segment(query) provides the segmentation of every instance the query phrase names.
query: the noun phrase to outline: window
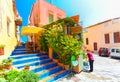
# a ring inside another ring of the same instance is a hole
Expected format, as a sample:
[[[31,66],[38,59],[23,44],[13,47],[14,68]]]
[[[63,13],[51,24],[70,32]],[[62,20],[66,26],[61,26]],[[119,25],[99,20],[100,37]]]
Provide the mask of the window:
[[[10,23],[11,22],[7,21],[7,35],[10,36]]]
[[[116,49],[116,53],[120,53],[120,49]]]
[[[53,15],[51,14],[49,14],[49,23],[52,23],[53,21]]]
[[[106,27],[110,24],[107,22],[106,22],[104,23],[104,27]]]
[[[114,32],[114,43],[120,43],[120,32]]]
[[[104,37],[105,35],[105,41],[106,45],[108,43],[110,43],[109,36],[109,34],[105,34]]]
[[[115,49],[112,49],[111,52],[115,52]]]
[[[59,17],[56,19],[60,20],[62,18]]]
[[[89,43],[89,41],[87,37],[86,39],[86,45],[90,44]]]

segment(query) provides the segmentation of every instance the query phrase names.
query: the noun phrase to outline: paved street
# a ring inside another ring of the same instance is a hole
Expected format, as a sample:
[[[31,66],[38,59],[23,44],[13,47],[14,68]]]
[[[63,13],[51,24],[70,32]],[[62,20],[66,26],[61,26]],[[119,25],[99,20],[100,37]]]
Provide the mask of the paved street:
[[[96,54],[94,54],[95,61],[94,64],[94,72],[90,73],[83,72],[79,74],[75,74],[74,77],[68,78],[63,79],[58,82],[120,82],[120,59],[113,59],[109,57],[100,57]]]

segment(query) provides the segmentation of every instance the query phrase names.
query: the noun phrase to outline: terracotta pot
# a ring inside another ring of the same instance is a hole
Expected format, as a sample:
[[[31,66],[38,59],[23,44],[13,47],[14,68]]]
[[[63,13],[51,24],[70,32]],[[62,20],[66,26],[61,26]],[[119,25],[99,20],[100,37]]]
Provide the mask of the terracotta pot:
[[[5,69],[10,69],[12,66],[12,64],[9,64],[2,67]]]
[[[70,69],[70,65],[64,65],[65,69],[65,70],[69,70]]]
[[[4,69],[3,68],[3,66],[0,66],[0,70]]]
[[[28,70],[30,69],[30,66],[24,66],[26,67],[23,69]]]
[[[4,48],[0,48],[0,55],[4,55]]]

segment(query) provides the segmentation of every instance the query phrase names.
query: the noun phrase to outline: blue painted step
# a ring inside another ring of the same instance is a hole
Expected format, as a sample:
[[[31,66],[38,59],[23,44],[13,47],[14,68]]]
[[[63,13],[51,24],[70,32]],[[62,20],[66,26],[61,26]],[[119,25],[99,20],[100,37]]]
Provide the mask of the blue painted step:
[[[25,51],[21,51],[19,52],[13,52],[12,55],[21,54],[27,54],[29,52]]]
[[[34,69],[30,71],[37,73],[35,72],[39,72],[43,70],[44,70],[55,67],[56,65],[57,67],[57,63],[55,62],[53,62],[53,63],[45,65],[35,69]]]
[[[40,56],[44,56],[41,54],[26,54],[28,55],[24,54],[26,55],[23,55],[19,56],[21,55],[17,56],[11,56],[8,58],[13,58],[15,61],[15,59],[19,59],[29,57]],[[45,56],[47,56],[46,54]]]
[[[46,81],[48,82],[52,82],[57,80],[60,79],[60,78],[65,76],[71,73],[71,70],[66,70],[68,71],[63,70],[61,66],[57,66],[59,65],[57,63],[52,61],[52,59],[49,59],[47,55],[37,54],[28,54],[28,51],[26,51],[25,44],[22,46],[16,47],[12,54],[9,58],[13,58],[14,59],[13,61],[13,65],[19,69],[24,68],[26,64],[29,64],[30,66],[37,66],[37,68],[35,68],[33,67],[32,70],[29,70],[36,73],[42,73],[39,75],[39,79],[41,80],[51,75],[54,76],[54,77]],[[17,54],[21,54],[22,55],[18,55],[17,57]],[[15,56],[13,56],[14,54]],[[40,58],[37,58],[38,57]],[[15,60],[17,61],[14,61]]]
[[[56,76],[46,81],[47,82],[54,82],[54,81],[59,79],[71,73],[73,71],[69,70],[66,70],[66,71],[60,74],[59,74]]]
[[[16,61],[11,64],[15,65],[21,64],[25,63],[32,62],[40,60],[47,59],[49,57],[46,56],[42,56],[44,57],[36,58],[35,58],[23,60]]]
[[[48,71],[42,74],[40,74],[39,79],[41,80],[48,76],[49,76],[62,70],[62,67],[61,66],[57,67],[56,65],[56,68],[51,69],[53,70],[48,70]]]
[[[35,62],[28,65],[32,66],[36,66],[44,64],[51,62],[53,61],[50,59],[45,59],[47,60],[43,60],[39,62]],[[21,65],[23,66],[14,66],[17,67],[19,69],[23,68],[25,65]]]
[[[15,49],[14,52],[21,51],[27,51],[24,49],[20,49],[22,50],[18,49]]]
[[[14,49],[27,49],[24,47],[17,47]]]

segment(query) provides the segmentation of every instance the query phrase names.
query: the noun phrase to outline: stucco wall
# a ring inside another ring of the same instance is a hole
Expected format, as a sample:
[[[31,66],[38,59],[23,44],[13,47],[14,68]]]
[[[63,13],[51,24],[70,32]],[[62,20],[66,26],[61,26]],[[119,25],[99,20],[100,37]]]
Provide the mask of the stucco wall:
[[[14,49],[15,45],[16,47],[17,41],[15,35],[15,28],[14,15],[12,7],[12,0],[0,0],[1,1],[3,2],[1,3],[2,9],[1,7],[2,15],[2,26],[0,30],[0,44],[4,44],[5,46],[4,51],[4,55],[0,56],[0,61],[2,61],[2,59],[6,58],[11,54]],[[10,31],[8,32],[10,32],[8,37],[7,28],[7,22],[8,18],[10,22],[9,25],[10,23],[9,28]]]
[[[61,18],[65,18],[66,16],[66,15],[65,11],[64,11],[49,3],[44,0],[40,0],[36,1],[36,2],[31,10],[30,19],[29,17],[30,23],[30,25],[32,25],[34,21],[35,20],[33,20],[37,13],[39,13],[39,16],[38,17],[40,18],[39,27],[41,25],[45,25],[49,23],[49,13],[51,13],[52,14],[54,18],[52,19],[55,21],[59,18],[57,17]]]

